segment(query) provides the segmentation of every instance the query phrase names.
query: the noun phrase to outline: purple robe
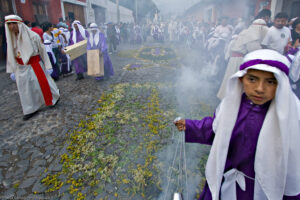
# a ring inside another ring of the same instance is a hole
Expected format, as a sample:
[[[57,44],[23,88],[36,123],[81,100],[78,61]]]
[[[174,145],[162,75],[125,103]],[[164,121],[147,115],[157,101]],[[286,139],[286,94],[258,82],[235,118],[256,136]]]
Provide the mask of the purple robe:
[[[87,50],[99,49],[102,53],[104,60],[104,76],[106,77],[113,76],[114,74],[114,72],[111,60],[110,59],[107,49],[107,46],[105,37],[103,33],[99,32],[99,41],[97,45],[95,45],[95,41],[93,39],[94,44],[92,48],[88,38],[87,46]],[[97,80],[99,80],[104,77],[97,77]],[[89,39],[89,36],[88,37]]]
[[[77,58],[72,61],[72,64],[75,68],[76,74],[78,74],[83,73],[87,71],[87,70],[86,64],[87,65],[86,59],[87,61],[86,54],[83,55]],[[74,45],[72,44],[77,43],[83,40],[84,40],[84,38],[79,31],[76,31],[76,40],[74,43],[73,38],[73,32],[72,30],[69,41],[69,45]],[[86,30],[85,33],[86,37],[88,36],[88,32]]]
[[[255,177],[254,165],[256,148],[259,134],[264,120],[270,104],[270,102],[268,102],[263,105],[255,105],[243,95],[239,110],[238,117],[233,130],[230,141],[224,173],[234,168],[242,172],[246,175],[253,178]],[[212,145],[215,135],[212,128],[214,118],[210,117],[206,117],[201,120],[186,120],[185,142],[198,143]],[[236,187],[237,200],[253,200],[254,188],[254,180],[245,177],[246,185],[246,191],[242,191],[237,183]],[[200,200],[211,200],[212,198],[210,190],[206,181],[206,183],[200,197]],[[300,200],[300,195],[293,197],[284,196],[283,200]]]

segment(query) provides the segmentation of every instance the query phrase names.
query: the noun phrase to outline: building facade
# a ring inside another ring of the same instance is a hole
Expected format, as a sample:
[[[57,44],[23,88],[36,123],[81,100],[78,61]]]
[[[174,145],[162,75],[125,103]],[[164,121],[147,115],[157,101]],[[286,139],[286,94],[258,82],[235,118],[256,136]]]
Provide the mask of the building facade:
[[[224,16],[231,18],[236,18],[240,17],[244,18],[248,18],[251,16],[256,16],[259,11],[265,8],[270,9],[272,13],[273,18],[277,13],[282,11],[287,12],[291,19],[292,18],[299,16],[300,6],[300,0],[203,0],[186,11],[185,16],[186,19],[195,19],[199,21],[203,21],[209,23],[216,23],[218,19]]]
[[[88,17],[88,21],[91,22],[95,22],[99,24],[107,22],[117,23],[118,19],[117,18],[117,4],[114,3],[108,0],[89,0],[88,3]],[[119,6],[120,20],[120,22],[129,23],[134,22],[133,14],[132,10],[126,8],[121,6]]]
[[[5,34],[3,26],[4,18],[7,15],[12,14],[16,14],[20,16],[24,21],[27,20],[31,22],[35,22],[42,23],[47,21],[56,24],[61,20],[65,20],[69,26],[73,20],[80,20],[82,25],[87,26],[90,22],[95,22],[99,25],[106,22],[110,22],[117,23],[117,5],[109,0],[0,0],[0,16],[2,24],[1,23],[0,42],[0,59],[4,58],[2,47],[5,39],[4,34]],[[120,22],[134,22],[133,13],[131,10],[121,6],[119,6]]]
[[[0,0],[0,16],[2,20],[5,15],[12,14],[16,14],[20,16],[25,20],[32,22],[42,23],[46,21],[56,24],[62,19],[71,22],[75,20],[80,20],[83,25],[86,25],[91,22],[101,23],[110,22],[117,23],[117,5],[109,0]],[[119,6],[120,14],[120,22],[134,22],[132,11],[124,7]]]

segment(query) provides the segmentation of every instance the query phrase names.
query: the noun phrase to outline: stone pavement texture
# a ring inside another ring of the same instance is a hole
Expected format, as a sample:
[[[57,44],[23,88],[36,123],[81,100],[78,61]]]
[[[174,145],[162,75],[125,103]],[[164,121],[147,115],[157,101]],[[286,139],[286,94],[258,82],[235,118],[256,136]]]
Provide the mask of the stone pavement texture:
[[[116,54],[112,54],[111,57],[115,72],[114,76],[107,80],[97,82],[94,78],[85,76],[85,80],[75,81],[76,76],[74,75],[63,78],[56,82],[61,94],[60,102],[53,108],[43,108],[31,119],[27,121],[22,120],[23,115],[17,89],[15,83],[10,80],[9,76],[1,66],[0,69],[0,130],[0,199],[20,198],[31,199],[43,198],[58,199],[58,197],[54,197],[40,196],[34,193],[45,193],[46,187],[40,183],[46,169],[50,171],[59,171],[62,167],[59,161],[60,156],[66,151],[64,144],[66,133],[74,128],[80,120],[96,111],[97,101],[103,92],[107,90],[113,84],[125,82],[142,83],[154,81],[170,80],[175,76],[174,71],[167,68],[151,67],[141,70],[127,71],[122,68],[129,63],[135,62],[135,58],[128,58],[120,57]],[[137,49],[141,46],[127,46],[120,46],[121,49]],[[70,199],[66,194],[63,199]]]

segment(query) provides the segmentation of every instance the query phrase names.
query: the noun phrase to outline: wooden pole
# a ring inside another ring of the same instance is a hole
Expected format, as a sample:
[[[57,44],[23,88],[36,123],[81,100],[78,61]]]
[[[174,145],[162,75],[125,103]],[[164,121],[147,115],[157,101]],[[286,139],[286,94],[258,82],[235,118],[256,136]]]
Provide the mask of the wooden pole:
[[[135,0],[135,2],[136,6],[135,4],[136,10],[135,8],[136,14],[135,12],[136,16],[136,24],[138,24],[138,7],[137,0]]]
[[[119,0],[116,0],[117,6],[117,24],[121,23],[120,22],[120,13],[119,4]]]

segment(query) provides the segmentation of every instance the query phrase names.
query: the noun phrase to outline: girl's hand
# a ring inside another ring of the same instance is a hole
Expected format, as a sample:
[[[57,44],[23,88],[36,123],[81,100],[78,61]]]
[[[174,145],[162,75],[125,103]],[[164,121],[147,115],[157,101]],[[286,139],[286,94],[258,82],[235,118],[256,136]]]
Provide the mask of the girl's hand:
[[[184,119],[182,119],[174,121],[175,126],[176,126],[179,131],[185,131],[186,129],[186,124]]]

